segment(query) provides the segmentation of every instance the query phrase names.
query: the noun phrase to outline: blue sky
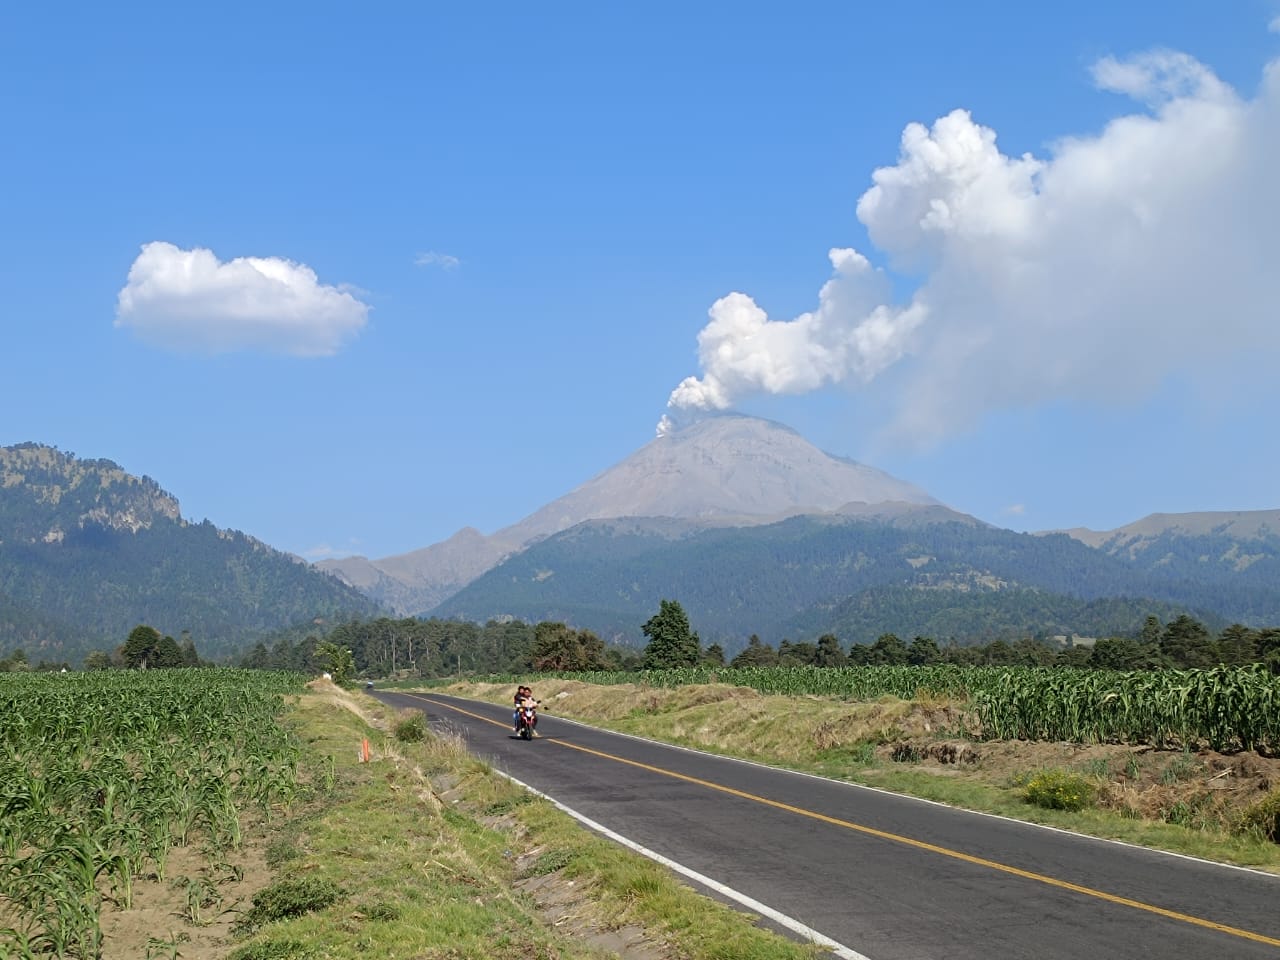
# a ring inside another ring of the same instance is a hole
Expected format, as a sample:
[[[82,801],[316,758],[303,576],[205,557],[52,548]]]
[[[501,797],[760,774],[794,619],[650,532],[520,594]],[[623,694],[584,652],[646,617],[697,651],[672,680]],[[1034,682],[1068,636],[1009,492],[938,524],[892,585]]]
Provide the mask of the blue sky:
[[[1280,3],[909,4],[471,4],[7,5],[0,14],[0,273],[6,298],[0,444],[35,440],[153,477],[181,500],[186,517],[235,528],[305,556],[397,554],[433,543],[467,524],[492,533],[648,443],[660,417],[722,406],[782,420],[828,451],[870,463],[920,485],[953,507],[1014,528],[1115,527],[1150,512],[1278,508],[1280,355],[1280,67]],[[666,406],[682,382],[684,409]]]

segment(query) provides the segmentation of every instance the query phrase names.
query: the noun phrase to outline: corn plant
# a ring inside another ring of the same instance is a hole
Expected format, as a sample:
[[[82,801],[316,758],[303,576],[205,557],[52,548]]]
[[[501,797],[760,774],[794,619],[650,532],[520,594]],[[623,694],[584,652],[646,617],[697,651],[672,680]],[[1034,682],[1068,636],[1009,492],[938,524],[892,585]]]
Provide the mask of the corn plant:
[[[300,689],[301,676],[228,670],[81,673],[77,674],[0,674],[0,901],[5,902],[5,948],[18,955],[96,958],[101,950],[100,912],[105,895],[125,908],[132,902],[134,880],[149,868],[162,880],[170,845],[201,840],[214,854],[240,844],[240,816],[260,795],[282,804],[295,795],[299,748],[277,721],[285,706],[284,695]],[[193,913],[202,919],[217,900],[217,892],[192,890]]]
[[[1199,670],[1128,672],[1002,666],[997,667],[938,664],[925,666],[813,667],[690,667],[666,670],[548,674],[596,684],[631,683],[665,688],[716,682],[748,687],[769,695],[822,696],[861,702],[888,695],[908,700],[924,696],[952,698],[964,706],[971,724],[987,739],[1069,740],[1083,742],[1153,743],[1162,746],[1204,745],[1220,750],[1280,750],[1280,679],[1260,664]]]

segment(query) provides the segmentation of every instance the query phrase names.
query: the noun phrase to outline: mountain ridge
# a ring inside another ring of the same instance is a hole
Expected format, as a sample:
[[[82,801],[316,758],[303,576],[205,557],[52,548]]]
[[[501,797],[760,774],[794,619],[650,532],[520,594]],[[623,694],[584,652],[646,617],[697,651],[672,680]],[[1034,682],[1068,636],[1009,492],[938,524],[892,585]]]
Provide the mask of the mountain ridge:
[[[435,616],[483,622],[492,619],[563,620],[619,643],[640,643],[639,627],[662,598],[678,597],[705,642],[718,642],[728,653],[740,648],[751,633],[775,644],[783,639],[813,641],[822,633],[840,631],[841,640],[870,643],[882,632],[949,630],[937,640],[984,637],[1131,632],[1148,616],[1192,612],[1217,622],[1220,618],[1179,598],[1177,588],[1118,557],[1112,557],[1064,535],[1044,537],[999,528],[945,509],[926,514],[803,515],[755,527],[680,527],[660,518],[587,521],[534,543],[481,576],[431,612]]]
[[[245,533],[183,519],[178,500],[148,477],[134,476],[112,461],[81,459],[50,446],[26,443],[0,448],[0,648],[24,647],[34,659],[71,660],[91,649],[114,649],[140,621],[175,636],[189,630],[201,653],[213,657],[256,635],[319,616],[372,615],[380,608],[356,589]]]
[[[624,517],[667,517],[711,526],[768,524],[790,516],[824,513],[889,502],[905,505],[901,509],[941,506],[932,496],[915,486],[868,465],[822,452],[790,427],[764,419],[729,413],[706,417],[649,441],[635,452],[527,516],[487,537],[466,527],[448,539],[421,549],[383,559],[345,558],[320,561],[316,565],[356,586],[367,582],[370,595],[406,615],[429,610],[498,563],[532,543],[586,521]]]
[[[1214,534],[1227,535],[1235,539],[1262,539],[1271,535],[1280,535],[1280,509],[1246,511],[1207,511],[1180,513],[1156,512],[1112,530],[1098,531],[1083,527],[1048,532],[1064,533],[1092,547],[1116,549],[1121,547],[1130,548],[1136,544],[1163,536],[1202,536]]]
[[[324,616],[376,615],[387,608],[452,617],[558,619],[630,643],[661,597],[679,596],[696,625],[731,649],[747,631],[803,638],[814,631],[843,630],[854,640],[875,629],[949,631],[963,640],[1009,633],[1126,631],[1147,613],[1189,612],[1211,623],[1280,624],[1280,510],[1153,514],[1113,531],[1074,530],[1019,534],[952,510],[919,489],[872,468],[822,453],[787,427],[739,416],[718,418],[671,444],[660,438],[529,516],[489,536],[469,526],[425,549],[375,561],[347,557],[347,583],[243,533],[183,519],[179,501],[147,476],[133,476],[112,461],[82,459],[35,442],[0,448],[0,649],[22,646],[41,659],[69,659],[86,646],[112,647],[139,621],[169,633],[190,628],[205,655],[261,632]],[[633,515],[627,510],[670,508],[687,516]],[[610,513],[554,529],[579,513]],[[721,480],[735,495],[713,501]],[[648,473],[659,476],[654,487],[637,490]],[[412,579],[433,576],[432,592]],[[610,500],[614,487],[628,495]]]

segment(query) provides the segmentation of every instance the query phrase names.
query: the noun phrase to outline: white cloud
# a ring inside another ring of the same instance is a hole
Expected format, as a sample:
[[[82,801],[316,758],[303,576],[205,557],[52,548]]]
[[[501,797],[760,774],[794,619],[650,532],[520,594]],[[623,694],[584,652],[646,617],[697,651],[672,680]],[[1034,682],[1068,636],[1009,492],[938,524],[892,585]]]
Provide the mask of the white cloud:
[[[1270,21],[1269,26],[1269,30],[1274,33],[1280,33],[1280,15]]]
[[[444,270],[456,270],[460,265],[461,261],[456,256],[432,251],[420,253],[415,257],[415,265],[427,267],[438,267]]]
[[[698,336],[699,355],[705,376],[687,378],[671,393],[671,407],[707,410],[727,408],[736,397],[759,390],[770,393],[802,393],[855,376],[867,381],[900,357],[910,333],[923,320],[923,311],[914,306],[902,309],[884,306],[880,301],[887,292],[887,282],[859,253],[848,249],[832,249],[828,255],[836,274],[820,291],[818,309],[789,321],[774,321],[747,295],[735,292],[715,302],[709,312],[711,320]]]
[[[1026,514],[1026,508],[1025,504],[1019,503],[1006,506],[1003,512],[1008,515],[1019,516]]]
[[[115,326],[131,329],[139,338],[168,349],[214,353],[251,349],[307,357],[333,355],[366,325],[369,307],[345,290],[319,283],[315,273],[307,266],[279,258],[240,257],[223,263],[208,249],[183,250],[165,241],[144,244],[118,297]]]
[[[675,408],[724,408],[752,392],[796,393],[836,383],[865,384],[893,364],[901,375],[886,383],[897,412],[890,431],[908,442],[926,442],[967,427],[989,411],[1030,406],[1060,398],[1109,403],[1145,396],[1168,376],[1241,354],[1280,354],[1280,171],[1280,63],[1269,66],[1256,99],[1243,100],[1203,65],[1183,54],[1159,51],[1122,61],[1104,59],[1093,70],[1099,87],[1141,99],[1149,109],[1117,118],[1096,134],[1059,140],[1044,158],[1001,154],[995,133],[958,109],[927,127],[907,125],[896,165],[876,170],[856,209],[873,242],[893,266],[921,271],[924,278],[907,304],[891,304],[880,276],[854,251],[832,251],[835,274],[820,293],[818,310],[789,321],[769,320],[746,294],[733,293],[716,303],[698,339],[702,377],[685,379],[670,396]]]
[[[1207,67],[1185,53],[1165,50],[1156,50],[1122,61],[1110,57],[1104,58],[1093,66],[1093,75],[1096,83],[1101,89],[1122,94],[1147,103],[1158,104],[1177,98],[1191,98],[1210,99],[1217,97],[1232,98],[1231,89],[1216,77]]]

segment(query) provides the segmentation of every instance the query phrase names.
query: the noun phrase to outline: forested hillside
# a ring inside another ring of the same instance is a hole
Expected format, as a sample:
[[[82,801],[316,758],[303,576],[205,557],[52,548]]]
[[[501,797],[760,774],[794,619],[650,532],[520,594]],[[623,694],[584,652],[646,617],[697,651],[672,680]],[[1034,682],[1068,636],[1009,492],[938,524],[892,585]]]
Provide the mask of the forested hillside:
[[[830,515],[822,517],[798,517],[767,526],[697,530],[677,539],[618,522],[589,522],[535,544],[492,570],[432,612],[481,620],[504,614],[530,620],[561,619],[613,639],[634,640],[638,625],[662,597],[679,597],[705,639],[723,642],[729,651],[752,632],[768,640],[809,638],[834,630],[851,641],[867,642],[884,632],[921,633],[967,641],[1006,636],[1129,633],[1151,612],[1165,617],[1184,609],[1202,612],[1179,592],[1177,581],[1155,577],[1125,560],[1097,551],[1065,535],[1034,536],[961,520],[932,523],[891,523]],[[1209,617],[1235,618],[1218,605],[1205,606]],[[1280,620],[1280,609],[1262,617]]]
[[[22,648],[30,660],[77,660],[90,650],[116,647],[138,623],[148,623],[166,635],[191,634],[206,659],[231,654],[261,633],[303,620],[340,614],[370,615],[379,608],[354,589],[242,533],[219,529],[207,520],[194,525],[182,520],[177,501],[150,479],[133,477],[108,460],[84,460],[38,444],[0,448],[0,649]]]
[[[1169,530],[1131,542],[1121,540],[1102,545],[1100,549],[1144,574],[1188,605],[1227,612],[1232,619],[1255,624],[1280,621],[1280,535],[1264,532],[1248,537],[1233,536],[1223,532],[1192,534]]]
[[[906,637],[920,636],[978,644],[1022,638],[1137,636],[1148,616],[1155,615],[1163,621],[1174,619],[1186,608],[1164,601],[1123,597],[1105,597],[1088,600],[1049,591],[1020,587],[1001,590],[980,588],[964,591],[929,589],[915,584],[873,588],[832,603],[819,604],[793,619],[782,632],[789,637],[808,637],[827,632],[866,643],[888,632]],[[1199,616],[1213,631],[1227,626],[1225,619],[1212,614]]]

